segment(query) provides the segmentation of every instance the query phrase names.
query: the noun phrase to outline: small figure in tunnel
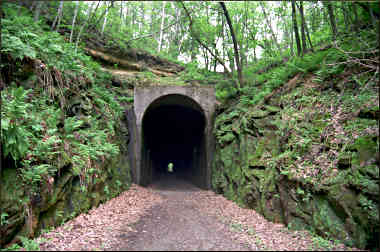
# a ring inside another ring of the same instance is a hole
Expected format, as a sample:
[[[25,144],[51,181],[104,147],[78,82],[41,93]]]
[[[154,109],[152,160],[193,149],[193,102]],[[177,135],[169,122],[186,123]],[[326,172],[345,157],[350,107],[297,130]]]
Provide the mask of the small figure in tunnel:
[[[173,173],[174,172],[173,167],[174,167],[173,163],[169,162],[168,167],[168,171],[169,173]]]

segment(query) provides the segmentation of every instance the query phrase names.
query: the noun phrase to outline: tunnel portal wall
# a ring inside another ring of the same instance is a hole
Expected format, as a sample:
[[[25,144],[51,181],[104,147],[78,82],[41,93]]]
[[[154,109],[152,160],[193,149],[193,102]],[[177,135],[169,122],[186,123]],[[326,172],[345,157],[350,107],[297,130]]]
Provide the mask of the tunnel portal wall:
[[[134,110],[130,110],[126,113],[134,113],[128,117],[129,121],[131,139],[130,146],[130,159],[132,170],[132,178],[134,183],[145,186],[152,182],[152,174],[150,161],[147,157],[148,153],[143,150],[143,119],[146,112],[157,100],[166,96],[175,95],[181,95],[191,99],[198,105],[193,107],[188,101],[190,99],[177,99],[174,105],[185,106],[198,110],[201,108],[201,112],[205,118],[204,141],[202,150],[202,162],[197,162],[200,163],[199,171],[194,174],[195,178],[193,182],[198,186],[205,189],[211,189],[211,176],[212,160],[214,148],[214,139],[212,131],[213,130],[214,116],[216,101],[214,87],[210,86],[148,86],[144,87],[135,87],[134,94]]]

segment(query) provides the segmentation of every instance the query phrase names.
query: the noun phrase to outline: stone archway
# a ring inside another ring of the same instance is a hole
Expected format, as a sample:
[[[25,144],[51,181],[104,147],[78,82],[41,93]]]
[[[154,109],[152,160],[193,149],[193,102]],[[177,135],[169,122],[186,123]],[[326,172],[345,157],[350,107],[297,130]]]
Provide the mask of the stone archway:
[[[207,86],[196,87],[192,86],[150,86],[146,87],[135,87],[134,94],[134,108],[128,112],[130,134],[131,138],[130,147],[130,158],[132,170],[132,178],[135,183],[142,185],[149,185],[158,173],[164,168],[169,161],[174,163],[179,172],[199,187],[207,189],[211,188],[211,174],[212,158],[214,147],[214,141],[212,133],[216,98],[213,87]]]

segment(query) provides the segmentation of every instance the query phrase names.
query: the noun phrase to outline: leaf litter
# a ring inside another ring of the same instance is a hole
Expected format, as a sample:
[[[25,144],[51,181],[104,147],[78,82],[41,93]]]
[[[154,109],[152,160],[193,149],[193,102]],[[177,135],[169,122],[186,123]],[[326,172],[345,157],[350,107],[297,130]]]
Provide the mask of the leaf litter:
[[[91,210],[86,214],[82,214],[50,232],[40,236],[37,240],[47,240],[39,245],[43,251],[60,250],[112,250],[120,247],[120,243],[126,243],[128,236],[137,234],[133,224],[137,223],[152,207],[158,204],[166,204],[163,196],[157,191],[152,188],[146,188],[133,184],[129,190]],[[290,230],[280,223],[274,223],[267,220],[254,210],[240,207],[235,203],[212,191],[197,190],[187,192],[183,199],[183,203],[205,215],[214,217],[222,226],[228,226],[232,232],[228,232],[232,239],[244,244],[248,244],[251,249],[256,248],[260,250],[357,250],[347,247],[342,244],[335,244],[331,241],[328,245],[320,246],[312,235],[306,231],[296,231]]]

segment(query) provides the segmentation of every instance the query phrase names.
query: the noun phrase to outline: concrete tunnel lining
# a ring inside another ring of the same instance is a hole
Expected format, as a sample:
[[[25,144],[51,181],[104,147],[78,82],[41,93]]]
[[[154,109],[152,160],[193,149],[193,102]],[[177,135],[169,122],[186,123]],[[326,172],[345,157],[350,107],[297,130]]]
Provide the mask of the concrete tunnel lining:
[[[133,182],[137,184],[145,186],[153,182],[155,171],[153,165],[157,165],[157,158],[152,158],[151,144],[149,145],[149,136],[154,139],[155,131],[150,129],[145,124],[153,124],[152,129],[156,124],[148,121],[150,120],[163,122],[154,118],[154,114],[158,113],[158,117],[167,113],[176,115],[187,114],[184,118],[193,118],[193,121],[198,122],[198,130],[196,130],[199,137],[197,141],[189,146],[194,149],[197,145],[198,169],[191,170],[192,178],[188,178],[192,183],[202,188],[207,189],[211,189],[211,167],[214,148],[214,138],[212,133],[216,100],[215,95],[214,87],[210,86],[143,86],[135,87],[134,94],[134,106],[127,112],[129,133],[131,138],[129,145],[129,158],[131,166],[131,173]],[[187,156],[189,160],[190,166],[194,167],[194,160]],[[184,124],[185,126],[193,124],[191,120]],[[187,131],[193,131],[193,129],[187,127]],[[166,108],[167,112],[163,112]],[[180,120],[187,121],[185,119]]]
[[[141,173],[151,181],[159,180],[162,176],[168,174],[167,167],[169,163],[173,163],[175,176],[197,185],[202,184],[202,181],[206,174],[205,170],[206,168],[205,136],[206,120],[203,110],[196,102],[187,96],[176,94],[171,94],[160,97],[151,103],[145,112],[142,121],[142,143],[141,148],[142,160]]]

